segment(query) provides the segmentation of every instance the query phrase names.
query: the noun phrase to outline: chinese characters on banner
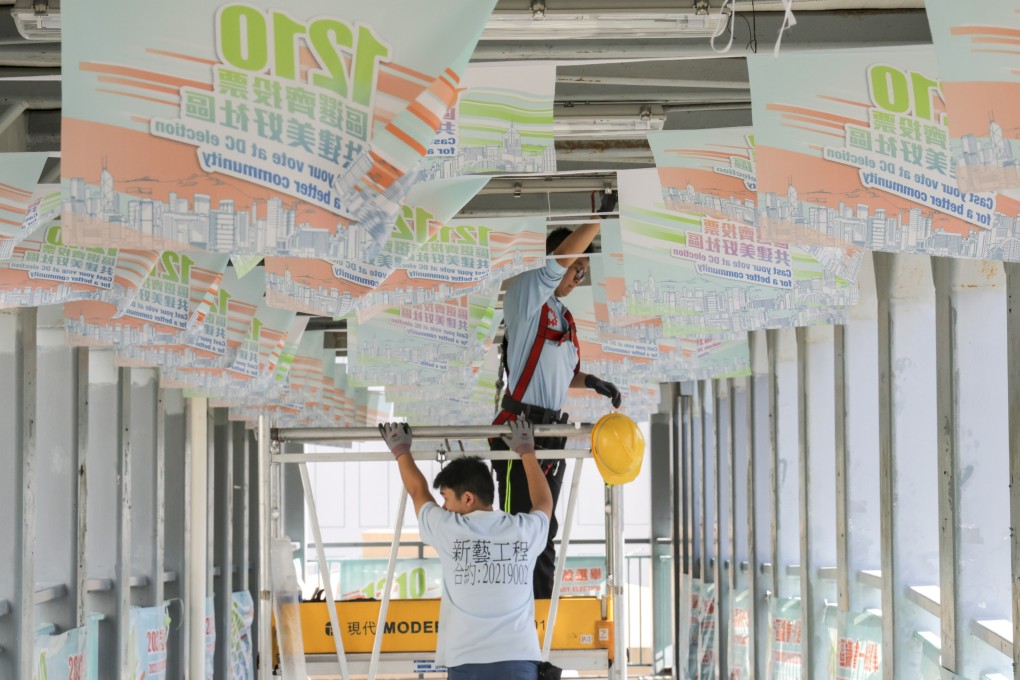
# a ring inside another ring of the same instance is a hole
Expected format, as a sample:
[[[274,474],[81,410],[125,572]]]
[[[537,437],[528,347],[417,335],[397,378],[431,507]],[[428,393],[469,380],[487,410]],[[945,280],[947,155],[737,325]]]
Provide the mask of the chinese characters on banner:
[[[830,660],[830,667],[834,669],[836,680],[879,680],[882,676],[882,660],[881,656],[882,634],[881,618],[872,614],[861,614],[841,612],[835,607],[826,607],[825,617],[831,643]]]
[[[319,0],[304,4],[296,15],[267,1],[209,3],[191,0],[183,5],[66,7],[64,61],[62,170],[65,195],[65,240],[76,245],[212,251],[241,255],[262,254],[312,256],[323,238],[332,249],[342,240],[352,219],[368,233],[360,256],[370,259],[389,235],[392,220],[443,115],[456,98],[460,75],[495,1],[457,0],[440,13],[430,8],[405,8],[402,21],[392,21],[387,4]]]
[[[958,185],[934,49],[928,45],[908,48],[831,51],[823,55],[786,55],[781,68],[765,59],[749,59],[758,161],[759,211],[763,228],[771,237],[797,242],[860,246],[885,251],[1012,261],[1020,259],[1020,225],[1016,219],[1020,203],[1006,195],[964,190]]]

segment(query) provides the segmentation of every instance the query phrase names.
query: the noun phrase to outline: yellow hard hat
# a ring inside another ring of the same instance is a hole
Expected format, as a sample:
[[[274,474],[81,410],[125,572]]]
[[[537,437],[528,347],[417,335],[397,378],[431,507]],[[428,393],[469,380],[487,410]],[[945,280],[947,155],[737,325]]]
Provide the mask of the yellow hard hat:
[[[600,418],[593,427],[591,435],[591,443],[593,458],[606,484],[617,485],[632,481],[640,472],[645,446],[643,435],[634,421],[622,413],[612,412]]]

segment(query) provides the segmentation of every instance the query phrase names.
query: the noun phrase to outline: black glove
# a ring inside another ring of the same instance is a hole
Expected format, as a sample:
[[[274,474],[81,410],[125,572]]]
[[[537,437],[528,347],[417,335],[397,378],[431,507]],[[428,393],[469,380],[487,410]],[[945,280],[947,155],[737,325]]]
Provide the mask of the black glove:
[[[591,374],[586,375],[584,383],[586,387],[595,391],[599,394],[610,399],[614,408],[619,408],[622,401],[622,396],[619,390],[613,383],[602,380]]]
[[[618,193],[615,191],[611,191],[607,192],[600,192],[601,196],[601,201],[597,211],[600,217],[604,219],[605,214],[616,211],[618,200]]]

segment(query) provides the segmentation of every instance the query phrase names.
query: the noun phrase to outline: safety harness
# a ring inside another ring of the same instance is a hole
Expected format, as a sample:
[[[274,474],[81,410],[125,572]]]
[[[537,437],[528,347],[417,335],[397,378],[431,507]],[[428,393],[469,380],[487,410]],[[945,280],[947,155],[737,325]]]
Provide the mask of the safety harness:
[[[547,341],[552,341],[561,344],[569,338],[573,343],[578,352],[578,362],[575,366],[574,373],[578,373],[580,350],[576,327],[572,314],[564,307],[563,317],[567,327],[565,331],[548,327],[546,320],[555,313],[546,302],[541,309],[537,332],[522,373],[513,391],[506,390],[505,396],[520,404],[533,378],[540,357]],[[504,505],[504,511],[509,513],[511,492],[510,473],[512,460],[508,460],[507,464]],[[496,425],[500,425],[517,416],[511,411],[503,408],[492,423]],[[502,355],[503,367],[509,380],[509,367],[507,363],[507,350],[506,337],[505,335]],[[548,475],[551,465],[542,465],[544,473]]]

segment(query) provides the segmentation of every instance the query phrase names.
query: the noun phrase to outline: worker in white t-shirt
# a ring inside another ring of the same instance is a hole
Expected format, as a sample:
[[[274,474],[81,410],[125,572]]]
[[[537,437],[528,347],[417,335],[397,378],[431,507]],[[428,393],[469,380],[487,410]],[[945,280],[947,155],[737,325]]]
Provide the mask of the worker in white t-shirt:
[[[533,571],[538,555],[544,550],[553,504],[551,491],[535,455],[535,443],[532,425],[524,419],[508,423],[512,433],[508,447],[519,455],[526,474],[532,507],[530,512],[512,515],[493,508],[494,490],[493,473],[487,464],[476,456],[451,460],[432,481],[445,501],[441,508],[435,503],[427,481],[410,454],[412,433],[405,423],[387,423],[378,427],[398,463],[401,478],[415,509],[423,542],[437,550],[442,565],[443,583],[436,654],[436,663],[447,666],[450,680],[536,680],[541,658],[534,618]]]

